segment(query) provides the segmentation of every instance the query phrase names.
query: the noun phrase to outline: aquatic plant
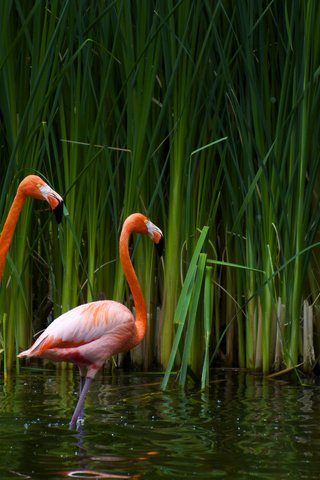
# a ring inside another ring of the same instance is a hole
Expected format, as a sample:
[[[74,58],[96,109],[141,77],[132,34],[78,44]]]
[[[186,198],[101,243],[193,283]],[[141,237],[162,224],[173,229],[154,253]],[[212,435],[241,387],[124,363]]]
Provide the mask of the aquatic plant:
[[[1,130],[4,139],[1,151],[1,180],[0,214],[4,219],[14,191],[13,181],[26,172],[41,171],[65,198],[69,213],[57,235],[56,226],[43,227],[48,220],[28,210],[16,233],[26,246],[23,252],[14,243],[0,296],[2,331],[19,317],[18,329],[42,329],[50,319],[79,304],[102,296],[132,303],[118,261],[118,237],[123,218],[135,211],[144,211],[165,231],[166,244],[163,271],[154,265],[148,243],[132,252],[148,307],[150,328],[145,342],[131,354],[131,362],[149,369],[151,365],[178,368],[182,385],[189,371],[205,387],[210,366],[222,363],[267,372],[295,366],[302,360],[306,369],[312,368],[320,350],[317,300],[319,288],[317,250],[319,219],[318,199],[319,169],[319,34],[320,6],[315,1],[197,2],[182,0],[176,2],[115,0],[107,3],[50,2],[50,9],[39,0],[31,4],[1,2],[0,83]],[[28,346],[27,335],[19,335],[14,352]],[[198,245],[205,231],[205,239],[199,252]]]

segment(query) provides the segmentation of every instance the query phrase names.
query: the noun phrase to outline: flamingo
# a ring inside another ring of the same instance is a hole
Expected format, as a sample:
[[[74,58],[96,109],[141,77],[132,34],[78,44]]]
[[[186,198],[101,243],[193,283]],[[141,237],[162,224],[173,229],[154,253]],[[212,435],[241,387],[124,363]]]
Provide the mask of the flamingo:
[[[91,383],[107,359],[118,353],[128,351],[140,343],[146,334],[147,326],[147,310],[142,291],[130,258],[128,244],[131,233],[137,233],[149,236],[156,246],[161,256],[163,247],[163,235],[160,229],[141,213],[133,213],[124,222],[120,236],[119,247],[120,261],[133,298],[136,314],[136,319],[126,306],[118,302],[110,300],[95,301],[78,306],[61,315],[50,324],[29,349],[18,354],[18,358],[31,357],[45,358],[54,361],[64,361],[72,363],[78,366],[80,373],[80,395],[69,425],[72,430],[83,420],[84,402]]]
[[[6,258],[20,213],[27,197],[32,197],[39,200],[43,200],[47,201],[54,212],[58,223],[61,223],[63,208],[63,201],[62,197],[47,185],[40,176],[30,175],[23,179],[19,185],[0,237],[0,282],[1,282],[5,265]]]

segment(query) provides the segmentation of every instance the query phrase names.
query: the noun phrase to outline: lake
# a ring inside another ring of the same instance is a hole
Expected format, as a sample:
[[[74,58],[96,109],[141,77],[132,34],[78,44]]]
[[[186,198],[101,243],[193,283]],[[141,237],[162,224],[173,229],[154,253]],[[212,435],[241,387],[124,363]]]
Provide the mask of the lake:
[[[209,390],[204,392],[196,388],[181,390],[172,378],[165,393],[160,390],[162,376],[158,374],[130,373],[116,370],[98,375],[87,397],[84,424],[76,431],[70,431],[68,425],[78,397],[78,372],[74,370],[25,369],[19,374],[10,376],[0,383],[0,479],[48,479],[53,480],[73,478],[198,479],[220,478],[225,479],[316,479],[320,478],[320,388],[315,380],[305,387],[293,379],[289,381],[264,379],[260,376],[232,370],[217,370],[213,372]]]

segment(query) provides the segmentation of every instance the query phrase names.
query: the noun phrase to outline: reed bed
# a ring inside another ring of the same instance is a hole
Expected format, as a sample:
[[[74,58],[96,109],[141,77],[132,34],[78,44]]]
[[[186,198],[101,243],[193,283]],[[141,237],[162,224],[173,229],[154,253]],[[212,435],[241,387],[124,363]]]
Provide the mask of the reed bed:
[[[120,0],[105,2],[37,1],[32,3],[13,1],[0,4],[0,80],[1,174],[0,217],[2,226],[20,179],[30,172],[40,172],[65,199],[67,207],[62,225],[57,227],[45,207],[27,202],[17,227],[0,291],[1,360],[5,369],[12,369],[16,353],[30,343],[32,333],[44,327],[55,316],[80,303],[103,297],[116,299],[132,305],[118,260],[118,236],[124,218],[134,211],[143,211],[165,231],[166,248],[163,263],[157,262],[149,244],[142,239],[134,243],[133,258],[148,305],[150,330],[142,346],[130,353],[131,362],[141,367],[166,369],[163,388],[174,368],[179,370],[179,381],[183,386],[189,373],[203,386],[208,385],[210,367],[217,365],[230,365],[267,372],[296,367],[303,360],[305,369],[311,371],[319,359],[320,345],[318,237],[319,225],[319,138],[320,6],[317,0],[218,2]]]

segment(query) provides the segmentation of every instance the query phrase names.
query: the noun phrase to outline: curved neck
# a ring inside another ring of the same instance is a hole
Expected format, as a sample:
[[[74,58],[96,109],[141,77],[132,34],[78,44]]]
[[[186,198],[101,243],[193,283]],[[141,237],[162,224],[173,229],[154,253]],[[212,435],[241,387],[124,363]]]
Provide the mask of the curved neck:
[[[1,282],[3,274],[6,258],[12,239],[19,216],[24,203],[26,198],[24,194],[18,189],[5,223],[0,237],[0,282]]]
[[[124,226],[121,233],[119,246],[120,258],[124,273],[126,279],[133,297],[134,304],[136,311],[136,332],[135,336],[132,347],[141,342],[145,335],[147,330],[147,311],[145,302],[140,285],[132,264],[129,253],[128,245],[130,236],[133,230],[128,226]]]

